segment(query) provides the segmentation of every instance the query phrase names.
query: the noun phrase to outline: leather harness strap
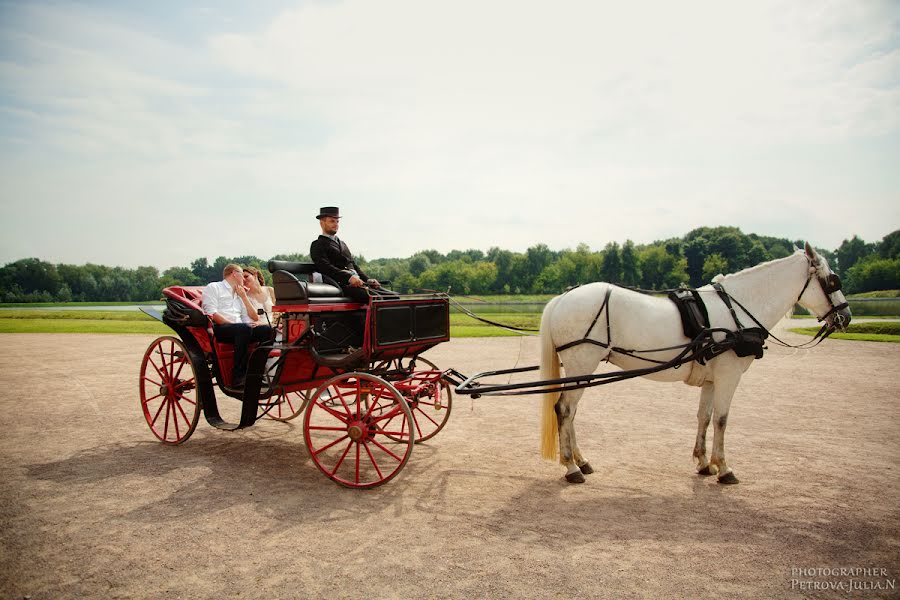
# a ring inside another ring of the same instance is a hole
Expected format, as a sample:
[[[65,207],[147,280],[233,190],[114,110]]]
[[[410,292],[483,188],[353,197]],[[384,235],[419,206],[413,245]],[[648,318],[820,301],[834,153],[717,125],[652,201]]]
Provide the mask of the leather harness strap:
[[[587,330],[583,338],[563,345],[556,348],[557,352],[561,351],[574,346],[584,343],[588,343],[600,346],[604,348],[609,348],[611,343],[611,334],[610,319],[608,305],[612,289],[610,284],[607,288],[603,301],[596,315]],[[595,325],[605,310],[606,314],[606,319],[607,339],[606,343],[591,339],[589,336]]]

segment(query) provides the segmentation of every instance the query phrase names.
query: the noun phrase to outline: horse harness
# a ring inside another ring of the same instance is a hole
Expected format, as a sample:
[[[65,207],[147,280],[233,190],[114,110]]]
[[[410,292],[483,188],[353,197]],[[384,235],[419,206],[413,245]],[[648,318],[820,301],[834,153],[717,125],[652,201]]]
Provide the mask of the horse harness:
[[[677,368],[686,363],[696,361],[701,364],[727,351],[734,351],[738,357],[753,356],[757,359],[762,358],[765,348],[765,340],[770,337],[782,346],[796,348],[815,346],[831,334],[835,327],[826,322],[810,341],[800,345],[788,344],[773,334],[747,309],[736,299],[729,295],[720,283],[716,282],[711,285],[730,313],[738,329],[714,328],[710,326],[707,308],[697,289],[685,287],[668,290],[668,296],[675,304],[679,311],[685,336],[692,340],[688,344],[645,350],[628,349],[612,346],[609,304],[613,286],[609,285],[596,315],[582,338],[556,347],[557,352],[586,343],[609,349],[614,352],[659,365],[655,370]],[[818,318],[819,323],[850,305],[846,302],[835,305],[830,296],[841,289],[841,282],[838,275],[831,273],[826,278],[816,277],[831,307],[826,314]],[[606,316],[607,342],[591,339],[590,334],[604,312]],[[661,361],[638,355],[680,349],[681,353],[670,361]],[[755,323],[756,327],[745,327],[735,311],[735,304]],[[812,270],[798,297],[798,302],[814,277]],[[718,341],[713,338],[713,333],[721,333],[725,337]],[[650,290],[633,290],[648,294]]]

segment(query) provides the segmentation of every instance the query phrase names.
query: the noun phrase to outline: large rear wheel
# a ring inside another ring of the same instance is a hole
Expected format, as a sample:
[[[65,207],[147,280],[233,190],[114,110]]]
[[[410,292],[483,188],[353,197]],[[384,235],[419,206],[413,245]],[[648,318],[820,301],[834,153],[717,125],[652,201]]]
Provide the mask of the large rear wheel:
[[[367,373],[346,373],[332,378],[317,390],[307,406],[304,421],[304,438],[313,462],[328,478],[342,485],[353,488],[371,488],[390,481],[403,469],[410,457],[414,443],[414,436],[409,427],[412,417],[409,407],[404,399],[394,387],[383,379]]]
[[[143,414],[151,430],[158,439],[167,444],[180,444],[187,440],[196,428],[201,410],[201,403],[197,388],[195,370],[184,344],[177,338],[170,336],[164,336],[155,340],[146,351],[141,366],[139,388]]]

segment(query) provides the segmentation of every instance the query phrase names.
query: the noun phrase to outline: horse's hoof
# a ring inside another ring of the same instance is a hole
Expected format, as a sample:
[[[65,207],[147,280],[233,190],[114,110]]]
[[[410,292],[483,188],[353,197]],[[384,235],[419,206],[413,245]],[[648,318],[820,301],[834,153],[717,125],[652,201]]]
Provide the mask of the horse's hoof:
[[[723,484],[737,484],[740,482],[733,473],[734,472],[729,472],[724,475],[718,478],[718,483]]]
[[[575,471],[564,476],[569,483],[584,483],[586,480],[582,472],[580,471]]]
[[[595,473],[593,469],[588,462],[583,463],[585,464],[579,466],[579,468],[582,474],[587,475]]]
[[[714,474],[709,464],[702,469],[698,471],[698,475],[703,476],[710,476]]]

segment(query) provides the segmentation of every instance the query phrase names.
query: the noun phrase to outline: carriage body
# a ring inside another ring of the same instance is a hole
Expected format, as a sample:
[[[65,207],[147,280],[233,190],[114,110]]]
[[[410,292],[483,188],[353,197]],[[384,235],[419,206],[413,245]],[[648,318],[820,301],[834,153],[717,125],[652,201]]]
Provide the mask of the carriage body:
[[[220,429],[231,430],[252,426],[262,416],[284,421],[303,415],[304,438],[314,463],[330,478],[349,487],[371,487],[388,481],[404,466],[415,443],[431,438],[443,428],[449,416],[452,396],[445,374],[420,354],[449,339],[449,299],[443,294],[372,296],[369,304],[359,304],[343,296],[337,284],[316,281],[311,263],[269,262],[277,299],[272,339],[249,347],[246,382],[243,388],[232,388],[233,344],[217,341],[210,317],[202,312],[202,286],[173,286],[164,290],[167,308],[160,319],[178,334],[156,339],[145,354],[141,369],[140,392],[144,415],[154,434],[164,443],[179,444],[191,437],[202,411],[208,423]],[[219,413],[217,394],[242,402],[240,422],[227,423]]]

